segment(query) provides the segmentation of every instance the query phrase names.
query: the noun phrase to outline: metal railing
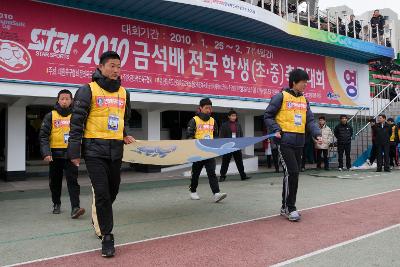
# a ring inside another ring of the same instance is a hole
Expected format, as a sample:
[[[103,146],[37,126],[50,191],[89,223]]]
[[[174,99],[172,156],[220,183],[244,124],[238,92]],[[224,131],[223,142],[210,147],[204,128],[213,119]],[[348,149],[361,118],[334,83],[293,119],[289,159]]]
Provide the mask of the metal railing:
[[[314,10],[310,10],[310,6],[311,0],[240,0],[258,6],[284,18],[289,21],[318,29],[359,39],[369,42],[378,43],[376,44],[387,46],[389,41],[392,39],[392,31],[387,24],[382,28],[379,24],[371,25],[370,22],[363,24],[363,20],[356,21],[355,17],[351,21],[352,14],[343,14],[343,16],[339,16],[338,12],[331,12],[328,8],[326,11],[320,10],[318,6]],[[305,4],[304,12],[299,12],[301,4]]]
[[[375,119],[378,115],[382,113],[395,102],[395,99],[399,99],[400,95],[398,92],[396,97],[392,100],[390,100],[390,92],[392,89],[393,84],[391,83],[387,85],[380,85],[378,84],[373,87],[371,93],[372,98],[371,103],[369,107],[362,107],[348,120],[348,124],[352,126],[354,134],[353,135],[353,148],[350,150],[354,160],[360,156],[368,147],[372,142],[372,136],[369,130],[368,126],[370,125],[369,120],[371,119]],[[332,145],[329,151],[329,156],[331,163],[335,163],[337,159],[337,146]],[[336,138],[334,137],[333,143],[336,144],[337,142]],[[332,126],[332,132],[334,129]]]
[[[372,99],[373,100],[372,104],[377,101],[377,106],[369,110],[368,114],[355,114],[351,119],[352,126],[353,125],[358,125],[352,129],[356,129],[354,136],[353,153],[354,159],[357,159],[368,147],[372,142],[372,136],[370,124],[370,120],[372,119],[375,121],[378,116],[383,113],[389,117],[391,112],[391,108],[396,107],[400,107],[400,105],[395,105],[400,99],[400,94],[398,91],[394,91],[396,95],[391,94],[390,90],[394,90],[390,83],[388,86],[387,86]],[[357,124],[357,121],[362,123]],[[361,120],[357,120],[358,117]]]

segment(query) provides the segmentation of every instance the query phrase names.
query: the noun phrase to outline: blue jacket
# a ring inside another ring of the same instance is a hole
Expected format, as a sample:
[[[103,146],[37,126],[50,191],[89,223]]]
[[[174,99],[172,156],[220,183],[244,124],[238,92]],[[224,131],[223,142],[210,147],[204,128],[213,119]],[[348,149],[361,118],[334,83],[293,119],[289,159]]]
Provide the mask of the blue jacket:
[[[269,132],[275,133],[277,132],[281,132],[281,140],[277,139],[275,141],[281,144],[290,146],[295,147],[303,147],[305,142],[305,134],[299,133],[282,132],[280,125],[276,122],[275,117],[279,111],[281,107],[283,99],[283,94],[279,93],[271,98],[271,100],[264,114],[264,122]],[[322,135],[319,128],[315,122],[313,113],[310,109],[309,103],[307,100],[306,123],[306,131],[310,133],[312,137],[316,138],[317,137]],[[296,97],[302,96],[302,94],[298,94],[292,89],[283,89],[287,92]]]

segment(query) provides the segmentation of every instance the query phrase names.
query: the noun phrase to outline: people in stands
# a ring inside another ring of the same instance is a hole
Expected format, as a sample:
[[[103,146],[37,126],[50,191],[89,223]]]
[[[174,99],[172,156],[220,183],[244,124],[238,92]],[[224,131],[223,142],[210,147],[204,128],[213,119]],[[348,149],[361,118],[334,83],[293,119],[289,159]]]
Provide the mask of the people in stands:
[[[360,22],[357,20],[355,20],[355,16],[352,14],[350,17],[350,22],[348,24],[348,29],[347,36],[352,37],[354,37],[354,28],[355,30],[355,37],[358,39],[360,39],[360,33],[362,28]]]
[[[372,30],[372,38],[376,39],[377,37],[380,44],[381,41],[381,37],[383,36],[384,32],[385,19],[384,18],[379,12],[379,10],[375,10],[371,19],[370,18],[370,22]]]

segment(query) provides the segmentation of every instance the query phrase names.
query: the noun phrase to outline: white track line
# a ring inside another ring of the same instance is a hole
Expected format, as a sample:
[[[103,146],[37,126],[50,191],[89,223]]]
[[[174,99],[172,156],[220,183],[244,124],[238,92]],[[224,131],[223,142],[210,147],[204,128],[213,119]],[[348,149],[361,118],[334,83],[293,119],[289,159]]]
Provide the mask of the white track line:
[[[377,231],[367,234],[358,237],[350,240],[327,247],[323,249],[317,250],[313,252],[294,258],[288,260],[274,265],[271,265],[271,267],[279,267],[283,266],[300,261],[307,258],[338,248],[358,241],[374,236],[393,229],[399,227],[400,227],[400,224],[396,224],[386,228],[381,229]]]
[[[124,246],[129,245],[140,243],[167,238],[184,235],[194,233],[215,229],[240,224],[262,220],[274,217],[280,216],[280,214],[275,214],[269,216],[261,217],[253,219],[242,221],[221,225],[207,228],[199,229],[185,232],[169,235],[152,238],[137,241],[129,242],[122,244],[116,245],[116,247]],[[92,249],[77,252],[50,257],[29,261],[18,263],[11,265],[7,265],[4,267],[10,267],[28,264],[38,262],[50,260],[65,257],[96,251],[101,248]],[[350,199],[316,206],[299,210],[302,211],[309,210],[329,206],[336,205],[342,203],[376,196],[398,191],[400,191],[400,188],[392,190],[383,192],[369,195]]]

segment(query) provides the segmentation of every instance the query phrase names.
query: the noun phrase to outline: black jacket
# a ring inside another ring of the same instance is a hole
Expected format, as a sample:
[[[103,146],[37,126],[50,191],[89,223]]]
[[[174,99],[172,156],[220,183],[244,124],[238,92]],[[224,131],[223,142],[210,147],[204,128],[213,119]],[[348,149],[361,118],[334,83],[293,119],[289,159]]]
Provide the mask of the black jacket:
[[[43,158],[48,157],[46,156],[51,156],[54,158],[66,158],[66,153],[67,149],[57,148],[50,149],[50,139],[52,128],[52,112],[48,112],[45,116],[42,122],[42,123],[39,134],[40,146],[41,154]],[[54,110],[56,110],[61,116],[66,117],[71,114],[72,108],[62,108],[57,102],[55,106],[54,105]]]
[[[277,95],[273,96],[264,114],[264,121],[265,125],[269,132],[274,133],[281,132],[281,140],[274,140],[278,143],[290,146],[297,147],[303,147],[305,142],[305,134],[299,133],[282,132],[280,125],[276,122],[275,117],[279,111],[281,107],[283,99],[283,93],[278,93]],[[315,122],[313,113],[310,109],[309,103],[307,100],[306,123],[306,129],[310,132],[311,136],[315,138],[321,135],[321,131]],[[285,91],[291,94],[296,97],[302,96],[302,94],[298,94],[292,89],[285,89]]]
[[[72,113],[70,135],[68,149],[68,158],[73,159],[84,157],[95,157],[116,160],[122,159],[123,153],[123,146],[124,144],[122,140],[89,139],[83,138],[85,124],[90,112],[92,93],[89,85],[87,84],[79,88],[74,98],[74,105]],[[92,81],[96,82],[101,88],[109,92],[117,92],[121,85],[120,79],[116,80],[111,80],[103,76],[98,68],[92,76]],[[126,92],[126,102],[124,118],[124,136],[127,135],[128,122],[131,110],[129,92]]]
[[[385,20],[383,16],[381,15],[377,16],[379,17],[371,17],[370,23],[372,28],[376,28],[376,25],[378,25],[379,32],[380,31],[382,31],[385,24]]]
[[[385,122],[382,128],[382,124],[380,123],[375,124],[372,128],[373,133],[375,137],[375,144],[378,145],[385,145],[390,143],[390,138],[392,131],[391,125],[390,125]]]
[[[335,128],[334,130],[334,134],[337,140],[337,144],[346,145],[351,143],[352,138],[353,134],[353,130],[352,126],[346,123],[346,124],[339,123]]]
[[[186,138],[189,139],[194,139],[197,127],[196,128],[196,123],[194,118],[192,118],[188,123],[186,134]],[[196,115],[199,116],[200,119],[204,121],[208,121],[209,120],[211,116],[200,112],[197,112]],[[216,138],[217,138],[218,134],[218,125],[216,121],[215,120],[214,126],[213,137]]]
[[[354,35],[354,27],[352,27],[355,26],[356,34],[357,35],[359,34],[362,28],[360,22],[357,20],[355,20],[354,23],[354,26],[353,24],[353,21],[349,22],[348,25],[348,36],[353,37]]]
[[[221,138],[232,138],[232,132],[230,126],[230,121],[225,121],[221,126],[219,136]],[[238,138],[243,137],[243,132],[240,123],[236,122],[235,121],[236,125],[236,137]]]

